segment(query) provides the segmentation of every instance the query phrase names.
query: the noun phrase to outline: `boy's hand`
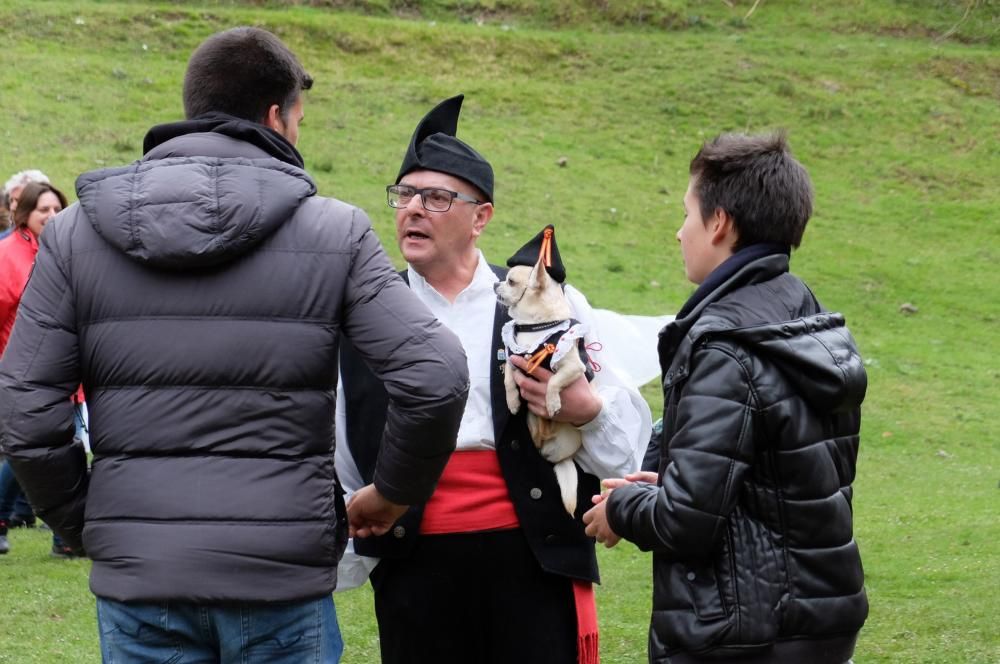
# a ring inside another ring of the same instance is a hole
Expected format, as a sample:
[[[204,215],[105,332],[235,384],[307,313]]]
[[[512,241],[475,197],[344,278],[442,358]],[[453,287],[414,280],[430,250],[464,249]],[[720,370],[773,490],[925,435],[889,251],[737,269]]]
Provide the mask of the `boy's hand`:
[[[625,478],[610,478],[602,480],[601,483],[602,492],[601,496],[605,497],[613,490],[633,483],[627,477]]]
[[[628,474],[623,478],[609,478],[601,481],[602,493],[591,498],[595,506],[585,513],[582,518],[585,525],[585,533],[603,544],[608,548],[612,548],[621,540],[621,536],[614,532],[609,525],[606,512],[606,501],[614,489],[637,482],[649,483],[654,485],[658,483],[658,476],[655,472],[643,471]]]
[[[627,474],[624,479],[630,482],[639,482],[657,485],[659,481],[658,473],[647,471],[638,471],[638,472]]]
[[[593,496],[592,500],[596,505],[582,516],[585,526],[585,533],[589,536],[593,537],[608,548],[612,548],[621,540],[620,536],[613,531],[608,523],[606,514],[607,496],[611,494],[611,489],[603,494]],[[618,482],[629,483],[624,480],[611,480],[611,482]],[[607,486],[609,481],[607,480],[603,483]]]

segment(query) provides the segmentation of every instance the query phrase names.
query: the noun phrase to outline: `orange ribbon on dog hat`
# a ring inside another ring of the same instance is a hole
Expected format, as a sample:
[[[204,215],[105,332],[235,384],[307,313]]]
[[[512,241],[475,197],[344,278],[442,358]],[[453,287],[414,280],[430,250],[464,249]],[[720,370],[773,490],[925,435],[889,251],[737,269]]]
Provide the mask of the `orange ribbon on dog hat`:
[[[559,283],[564,283],[566,278],[566,272],[559,253],[554,233],[554,226],[549,224],[530,241],[522,247],[512,256],[507,261],[507,267],[514,267],[519,265],[534,266],[541,260],[549,275]]]

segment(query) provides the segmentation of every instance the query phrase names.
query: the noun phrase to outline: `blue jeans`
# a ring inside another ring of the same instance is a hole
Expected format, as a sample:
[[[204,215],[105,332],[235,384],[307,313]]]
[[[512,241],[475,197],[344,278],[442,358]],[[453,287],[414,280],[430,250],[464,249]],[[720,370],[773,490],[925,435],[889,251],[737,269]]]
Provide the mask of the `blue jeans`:
[[[34,515],[32,509],[18,483],[9,462],[0,461],[0,520],[6,520],[14,516],[18,516],[29,522]]]
[[[5,460],[0,461],[0,520],[7,520],[13,513],[15,506],[21,495],[20,487],[8,462]]]
[[[227,664],[338,664],[343,650],[343,643],[332,598],[328,597],[299,603],[202,605],[188,602],[124,603],[97,597],[97,613],[103,664],[160,662],[174,664],[216,663]]]

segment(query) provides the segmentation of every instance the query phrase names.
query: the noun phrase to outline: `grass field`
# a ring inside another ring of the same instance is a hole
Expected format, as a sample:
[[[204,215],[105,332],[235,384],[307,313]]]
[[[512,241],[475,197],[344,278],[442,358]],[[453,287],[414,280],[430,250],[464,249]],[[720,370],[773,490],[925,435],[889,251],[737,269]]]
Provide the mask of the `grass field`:
[[[488,256],[501,261],[546,223],[555,222],[571,280],[598,306],[638,314],[674,313],[689,294],[675,240],[689,160],[702,141],[721,131],[784,128],[816,186],[816,213],[792,264],[828,307],[844,312],[866,358],[870,379],[855,500],[856,534],[864,559],[871,609],[855,662],[1000,662],[1000,431],[997,404],[1000,400],[1000,214],[1000,19],[996,0],[749,1],[599,0],[409,0],[298,2],[131,3],[0,0],[1,179],[22,168],[41,168],[68,192],[79,172],[136,160],[149,125],[181,118],[180,83],[187,57],[204,36],[239,23],[264,26],[286,39],[315,78],[299,145],[322,193],[364,206],[398,261],[382,187],[392,181],[415,122],[436,101],[461,91],[468,96],[459,134],[489,157],[497,170],[497,214],[482,244]],[[99,662],[86,562],[49,560],[46,533],[16,531],[11,555],[0,557],[0,663]],[[643,662],[650,596],[648,559],[628,544],[600,554],[604,583],[599,592],[603,659],[609,664]],[[377,661],[377,638],[367,588],[336,596],[351,663]],[[643,390],[657,412],[659,396],[655,384]]]

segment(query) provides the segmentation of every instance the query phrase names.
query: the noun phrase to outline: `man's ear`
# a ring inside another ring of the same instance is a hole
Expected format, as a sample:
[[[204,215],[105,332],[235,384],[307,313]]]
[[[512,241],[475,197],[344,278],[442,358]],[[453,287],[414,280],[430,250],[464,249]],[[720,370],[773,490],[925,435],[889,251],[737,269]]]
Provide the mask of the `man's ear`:
[[[475,215],[473,223],[473,236],[477,237],[482,234],[485,228],[492,218],[494,211],[493,204],[487,202],[476,206]]]
[[[272,104],[269,108],[262,123],[260,123],[280,133],[284,127],[284,123],[281,117],[281,108],[276,104]]]
[[[728,212],[718,206],[709,222],[708,226],[710,233],[710,240],[713,245],[721,245],[730,248],[736,243],[738,237],[733,218]]]

